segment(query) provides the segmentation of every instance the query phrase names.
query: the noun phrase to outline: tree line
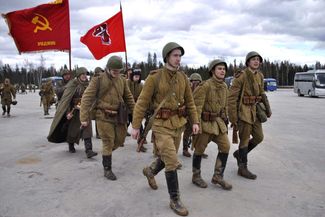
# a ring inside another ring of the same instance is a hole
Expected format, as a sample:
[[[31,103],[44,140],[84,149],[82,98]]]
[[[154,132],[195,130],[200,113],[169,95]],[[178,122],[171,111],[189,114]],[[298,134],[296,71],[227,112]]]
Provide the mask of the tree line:
[[[40,86],[42,78],[45,78],[53,76],[60,76],[60,71],[67,68],[66,64],[57,70],[52,65],[48,68],[45,67],[45,59],[41,56],[39,66],[35,67],[35,65],[27,60],[26,59],[23,67],[18,67],[17,63],[14,69],[8,64],[3,64],[0,59],[0,83],[2,83],[5,78],[9,78],[13,84],[32,84]],[[275,78],[279,86],[292,86],[294,82],[294,76],[296,72],[304,72],[312,69],[306,64],[302,66],[291,63],[288,61],[280,61],[272,62],[264,58],[261,70],[263,73],[265,78]],[[152,54],[149,52],[147,57],[147,61],[137,62],[132,63],[129,67],[139,67],[142,72],[142,79],[146,78],[151,70],[154,70],[162,67],[163,63],[157,60],[156,52]],[[189,76],[194,73],[199,73],[204,81],[210,77],[208,71],[208,66],[204,65],[197,68],[190,67],[186,65],[182,66],[182,70]],[[226,77],[233,75],[235,71],[240,70],[245,68],[245,65],[241,62],[237,65],[235,59],[234,62],[228,64],[228,69],[226,75]],[[314,67],[316,69],[325,69],[325,65],[317,61]],[[72,69],[72,73],[76,73],[77,65]],[[91,70],[90,75],[94,73]]]

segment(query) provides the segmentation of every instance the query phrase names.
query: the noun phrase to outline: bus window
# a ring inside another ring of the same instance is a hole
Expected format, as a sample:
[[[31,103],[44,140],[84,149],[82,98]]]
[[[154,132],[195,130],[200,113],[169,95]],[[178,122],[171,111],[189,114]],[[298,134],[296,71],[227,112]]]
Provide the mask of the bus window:
[[[267,91],[273,91],[277,90],[277,84],[276,79],[272,78],[265,78],[264,81],[264,90]]]

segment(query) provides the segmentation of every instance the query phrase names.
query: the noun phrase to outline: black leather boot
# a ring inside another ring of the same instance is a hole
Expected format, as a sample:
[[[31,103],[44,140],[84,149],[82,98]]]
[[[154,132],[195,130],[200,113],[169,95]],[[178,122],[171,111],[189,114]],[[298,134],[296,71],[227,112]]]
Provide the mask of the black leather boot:
[[[237,162],[238,167],[240,163],[239,154],[239,150],[237,150],[233,153],[233,157],[236,158]],[[249,142],[247,152],[247,154],[257,146],[258,145],[253,144],[250,140]]]
[[[69,152],[71,153],[75,153],[76,151],[74,147],[74,143],[69,143]]]
[[[143,169],[143,173],[146,177],[148,181],[149,186],[153,189],[156,190],[158,187],[155,180],[154,176],[158,174],[165,166],[164,162],[158,157],[150,166],[151,167],[146,167]]]
[[[246,148],[240,148],[239,151],[239,162],[238,175],[239,175],[248,179],[256,179],[257,177],[257,176],[249,171],[247,167],[247,161],[248,147],[244,147]]]
[[[167,184],[168,190],[170,197],[170,208],[177,214],[181,216],[187,216],[189,212],[188,211],[183,204],[180,199],[179,188],[177,173],[177,170],[175,170],[166,172],[165,173]]]
[[[11,110],[10,106],[7,106],[7,116],[10,117],[11,116],[10,113],[10,108]]]
[[[113,180],[113,181],[117,179],[115,175],[112,171],[112,155],[106,155],[108,156],[103,155],[102,158],[103,158],[102,162],[104,169],[104,175],[107,179],[112,180]]]
[[[223,178],[224,174],[224,169],[225,171],[228,155],[228,153],[220,153],[219,151],[215,164],[214,174],[211,181],[214,184],[219,184],[222,188],[226,190],[230,190],[232,189],[232,185],[224,180]]]
[[[6,106],[2,106],[3,111],[2,115],[4,116],[6,113]]]
[[[201,162],[202,156],[200,155],[193,154],[192,169],[193,174],[192,177],[192,183],[196,185],[201,188],[207,188],[207,183],[203,180],[201,176],[201,172],[200,168],[201,166]]]
[[[87,158],[89,158],[93,157],[97,155],[97,153],[92,150],[92,143],[91,138],[85,138],[84,140],[85,150]]]
[[[191,155],[189,151],[188,152],[189,147],[189,143],[188,139],[184,138],[183,139],[183,156],[187,157],[191,157]]]

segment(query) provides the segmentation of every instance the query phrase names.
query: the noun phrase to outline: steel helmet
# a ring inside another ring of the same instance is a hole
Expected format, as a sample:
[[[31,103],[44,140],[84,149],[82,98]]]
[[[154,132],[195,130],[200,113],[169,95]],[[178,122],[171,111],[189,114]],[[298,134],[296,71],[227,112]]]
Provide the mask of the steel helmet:
[[[258,56],[260,59],[261,64],[263,61],[263,59],[260,54],[255,51],[253,51],[249,52],[246,56],[245,65],[248,66],[248,64],[247,64],[250,58],[251,59],[253,57]]]
[[[183,48],[183,47],[178,44],[174,42],[171,42],[167,43],[164,47],[162,51],[162,54],[164,63],[168,62],[166,60],[166,59],[169,53],[173,50],[177,48],[181,50],[181,55],[183,56],[185,52]]]
[[[123,65],[122,58],[118,56],[113,56],[109,58],[107,63],[106,68],[111,69],[118,70],[122,70],[124,68]]]
[[[225,61],[218,59],[214,59],[216,60],[211,61],[208,66],[208,69],[210,73],[211,73],[211,72],[216,65],[222,64],[226,65],[225,66],[227,72],[227,63]]]
[[[66,74],[70,74],[70,71],[68,69],[64,69],[61,71],[61,75],[62,77]]]
[[[78,77],[82,74],[87,74],[88,70],[84,67],[81,67],[77,69],[76,72],[76,77]]]
[[[196,73],[192,73],[194,74],[191,74],[189,80],[192,81],[198,81],[202,82],[202,78],[200,74]]]
[[[96,67],[94,70],[95,75],[96,74],[100,74],[99,73],[103,72],[103,69],[100,67]]]

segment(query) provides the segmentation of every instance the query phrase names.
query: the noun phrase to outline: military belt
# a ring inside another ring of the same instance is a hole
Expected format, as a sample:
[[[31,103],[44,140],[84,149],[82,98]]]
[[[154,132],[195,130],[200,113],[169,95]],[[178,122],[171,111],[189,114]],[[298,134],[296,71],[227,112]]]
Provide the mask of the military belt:
[[[221,117],[221,115],[217,113],[209,112],[202,112],[201,119],[202,117],[202,120],[207,122],[208,121],[216,121],[217,119],[217,117]]]
[[[173,110],[166,108],[162,108],[158,111],[156,117],[154,118],[166,120],[173,116],[178,115],[180,117],[186,117],[186,109],[185,104],[184,106],[177,108],[179,109]]]
[[[243,96],[243,104],[246,105],[254,105],[259,102],[261,102],[262,98],[261,96]]]
[[[104,113],[106,118],[111,117],[115,117],[118,113],[118,111],[107,109],[102,109],[101,107],[101,109]]]

